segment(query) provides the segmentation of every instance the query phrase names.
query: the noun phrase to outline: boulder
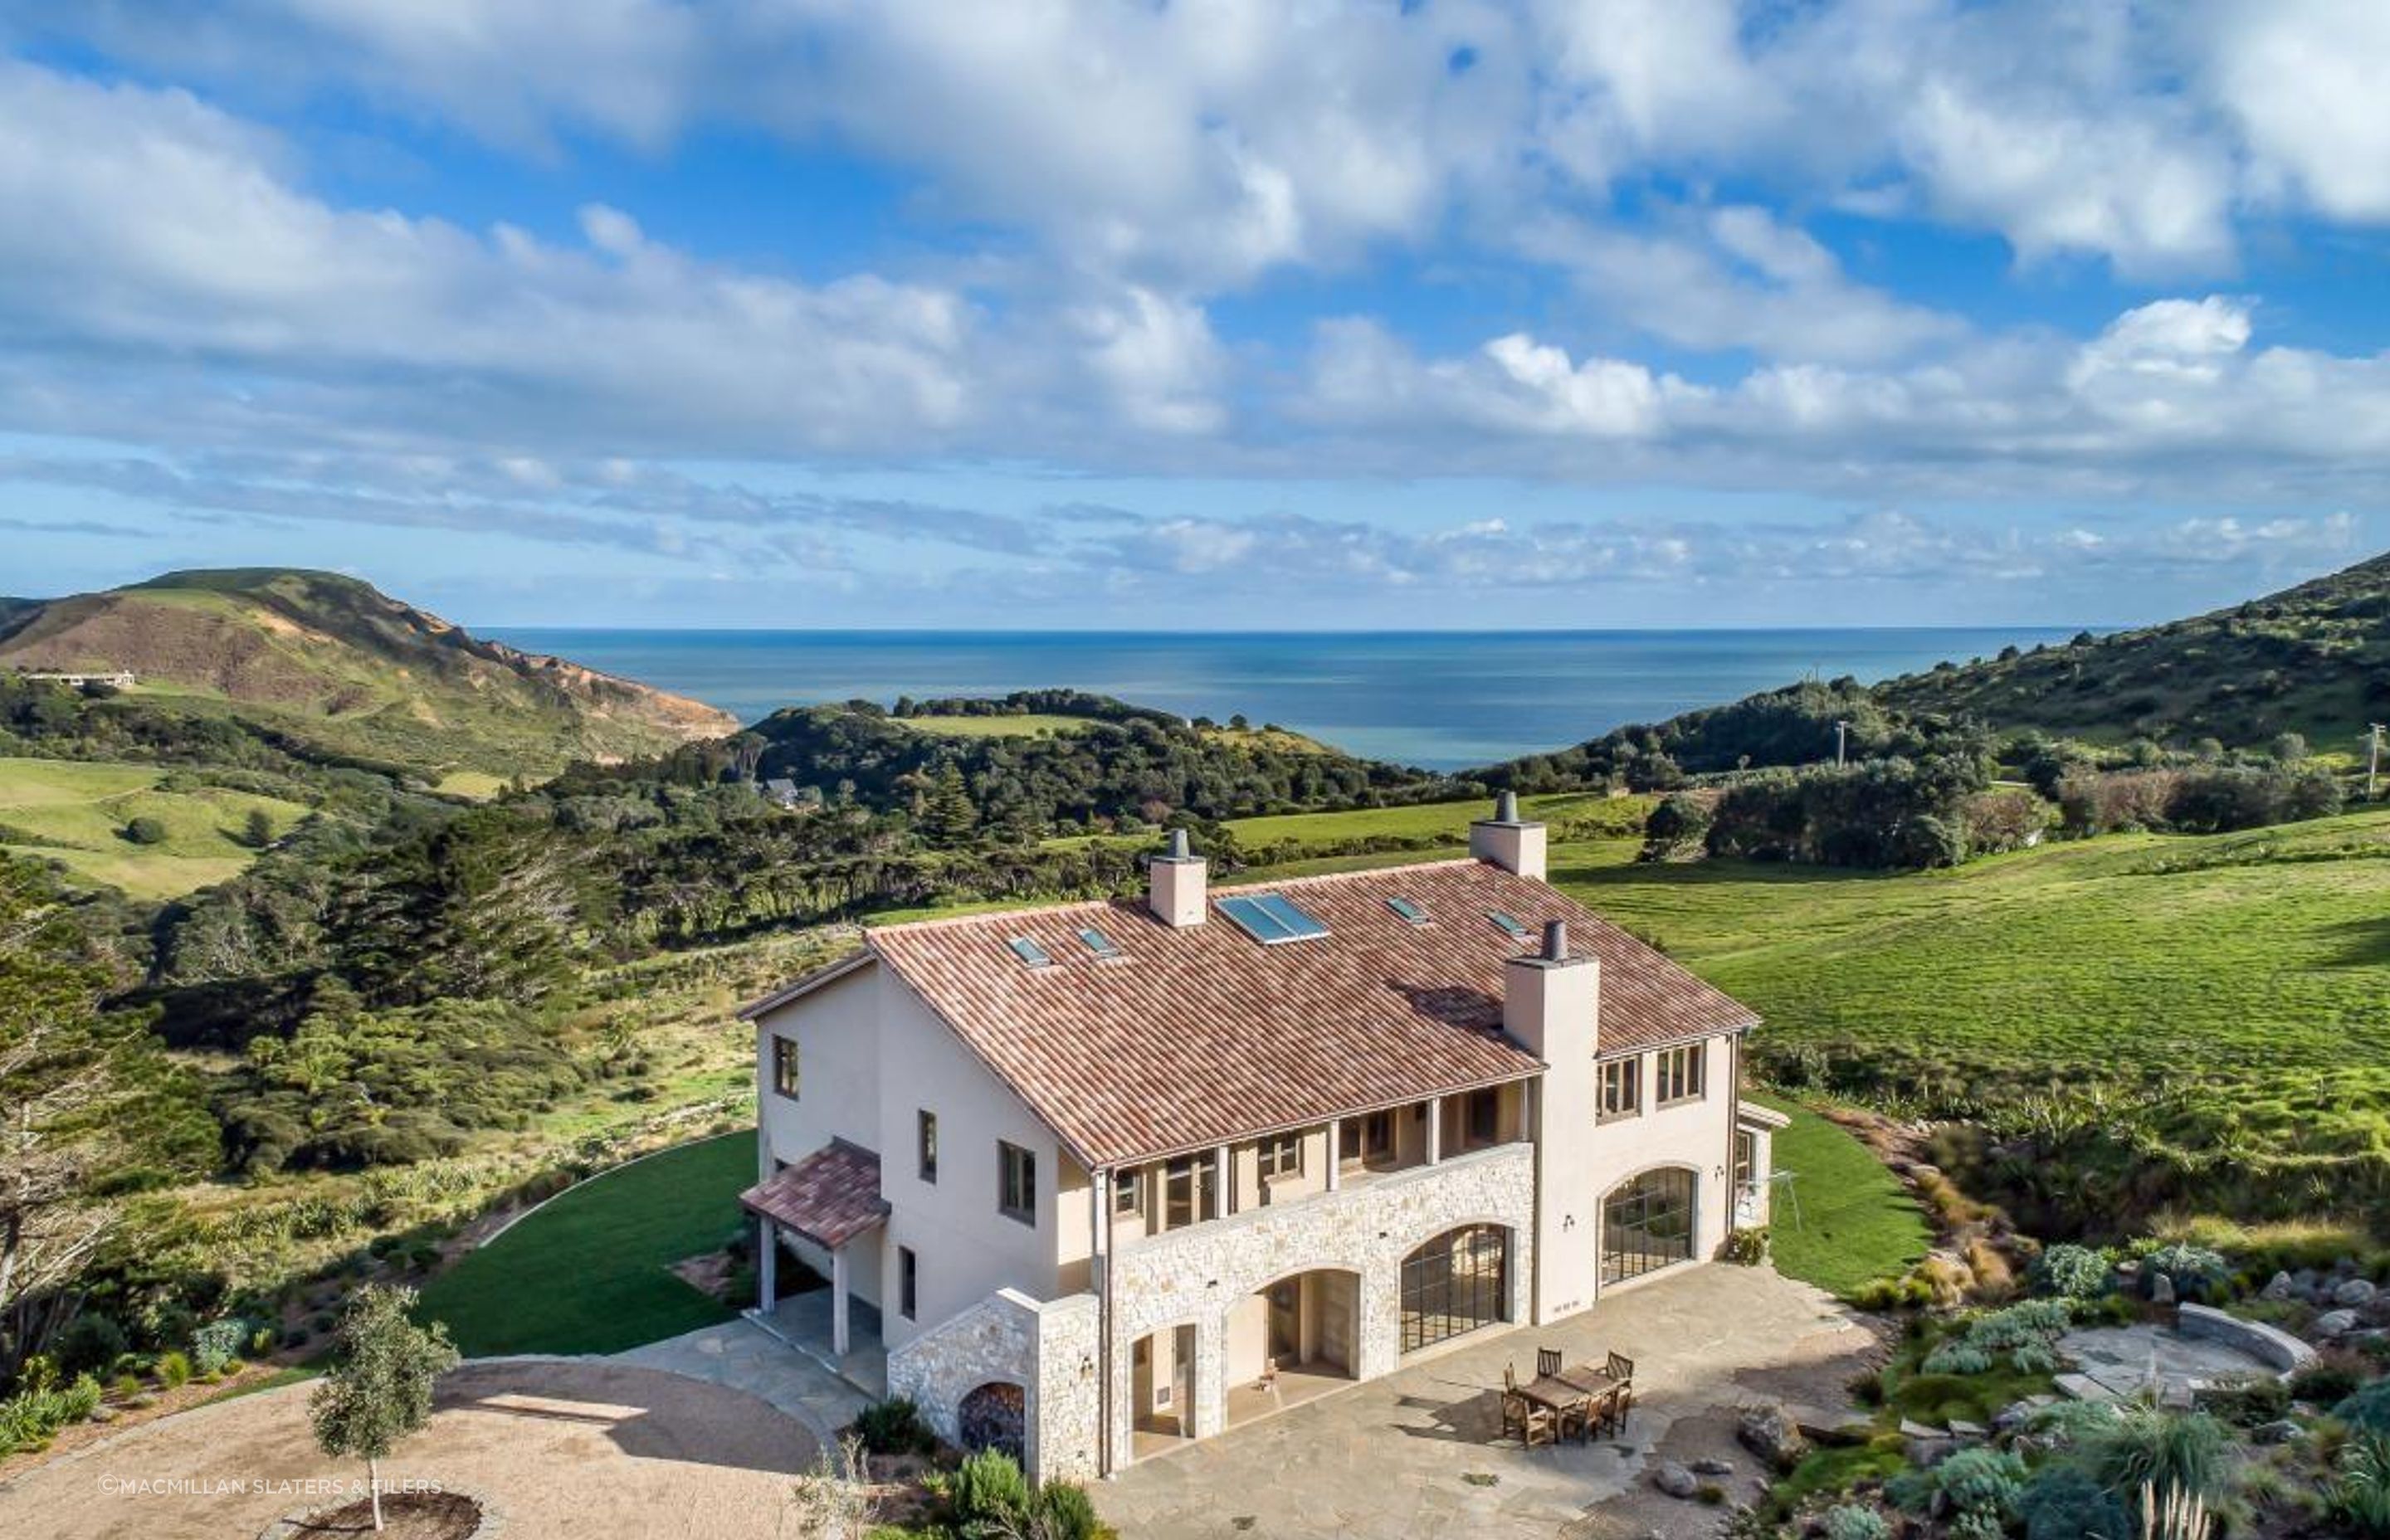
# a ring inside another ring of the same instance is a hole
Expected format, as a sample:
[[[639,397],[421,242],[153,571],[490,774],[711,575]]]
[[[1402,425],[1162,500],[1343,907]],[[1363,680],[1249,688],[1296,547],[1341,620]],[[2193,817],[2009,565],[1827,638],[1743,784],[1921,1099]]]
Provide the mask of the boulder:
[[[2319,1316],[2313,1325],[2313,1333],[2319,1340],[2329,1341],[2340,1338],[2356,1329],[2358,1323],[2358,1316],[2354,1309],[2335,1309]]]
[[[1730,1461],[1713,1457],[1697,1459],[1691,1462],[1690,1468],[1697,1475],[1712,1477],[1726,1477],[1733,1475],[1736,1469]]]
[[[2264,1423],[2251,1431],[2251,1438],[2259,1444],[2282,1444],[2300,1441],[2306,1437],[2306,1431],[2301,1424],[2294,1420],[2286,1418]]]
[[[2160,1305],[2170,1305],[2177,1303],[2176,1290],[2170,1276],[2162,1272],[2153,1272],[2150,1278],[2149,1297],[2153,1303]]]
[[[1807,1443],[1792,1416],[1780,1405],[1772,1404],[1745,1410],[1738,1423],[1737,1439],[1776,1471],[1789,1471],[1807,1451]]]
[[[2018,1400],[2001,1408],[1993,1418],[1992,1427],[1996,1431],[2003,1433],[2013,1432],[2028,1425],[2037,1408],[2031,1400]]]
[[[2353,1278],[2337,1285],[2332,1295],[2332,1303],[2337,1306],[2354,1308],[2365,1305],[2373,1301],[2379,1291],[2374,1284],[2365,1278]]]
[[[1971,1421],[1953,1418],[1948,1423],[1948,1430],[1953,1438],[1980,1441],[1987,1436],[1987,1431],[1982,1426]]]
[[[1691,1470],[1676,1461],[1664,1461],[1655,1468],[1652,1476],[1653,1485],[1666,1495],[1680,1499],[1691,1499],[1697,1495],[1700,1484]]]
[[[2274,1302],[2286,1302],[2293,1298],[2295,1289],[2294,1281],[2287,1271],[2278,1271],[2261,1291],[2260,1298]]]

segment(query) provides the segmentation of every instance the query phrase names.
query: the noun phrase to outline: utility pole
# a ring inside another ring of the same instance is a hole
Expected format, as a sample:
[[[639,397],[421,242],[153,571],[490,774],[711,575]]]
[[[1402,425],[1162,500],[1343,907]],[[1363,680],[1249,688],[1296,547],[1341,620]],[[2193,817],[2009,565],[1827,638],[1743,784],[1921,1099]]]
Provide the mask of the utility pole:
[[[1834,725],[1837,736],[1836,757],[1836,764],[1839,769],[1845,764],[1846,755],[1846,744],[1849,723],[1844,720],[1837,720]]]
[[[2369,763],[2367,785],[2367,799],[2369,802],[2375,800],[2376,786],[2384,725],[2378,723],[2369,724]]]

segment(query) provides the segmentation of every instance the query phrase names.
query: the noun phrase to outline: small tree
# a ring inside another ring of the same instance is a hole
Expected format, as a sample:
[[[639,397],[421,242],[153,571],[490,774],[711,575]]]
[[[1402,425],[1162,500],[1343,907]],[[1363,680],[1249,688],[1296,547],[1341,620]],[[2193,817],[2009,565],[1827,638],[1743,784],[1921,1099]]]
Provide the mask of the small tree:
[[[353,1296],[340,1328],[336,1365],[312,1396],[309,1410],[318,1445],[328,1456],[366,1458],[376,1532],[384,1528],[379,1483],[379,1462],[403,1437],[420,1429],[430,1419],[435,1379],[455,1366],[459,1358],[442,1323],[418,1328],[408,1317],[417,1296],[411,1289],[373,1285]]]
[[[162,820],[153,815],[142,815],[132,818],[122,828],[122,837],[134,844],[151,845],[163,842],[168,838],[168,830]]]
[[[247,814],[244,826],[244,842],[252,849],[263,850],[272,843],[273,836],[271,819],[263,808],[252,808]]]

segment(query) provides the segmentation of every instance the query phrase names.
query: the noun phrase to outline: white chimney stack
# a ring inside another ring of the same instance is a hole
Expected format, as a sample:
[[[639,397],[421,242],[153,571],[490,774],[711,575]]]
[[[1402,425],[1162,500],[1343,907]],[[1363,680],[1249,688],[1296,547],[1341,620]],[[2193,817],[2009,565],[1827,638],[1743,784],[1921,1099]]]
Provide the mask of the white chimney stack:
[[[1206,860],[1191,853],[1185,829],[1174,829],[1167,853],[1151,858],[1149,863],[1149,907],[1159,918],[1175,929],[1202,925],[1205,918],[1208,869]]]
[[[1524,877],[1543,881],[1547,874],[1547,829],[1543,823],[1521,821],[1515,792],[1505,790],[1498,795],[1494,817],[1472,822],[1470,827],[1470,852],[1472,856]]]
[[[1552,920],[1536,953],[1507,959],[1504,972],[1503,1023],[1505,1033],[1546,1063],[1536,1096],[1538,1136],[1536,1142],[1538,1235],[1577,1238],[1570,1244],[1539,1244],[1535,1248],[1534,1322],[1541,1325],[1589,1306],[1598,1291],[1598,1254],[1591,1239],[1606,1168],[1599,1161],[1598,1065],[1600,966],[1596,956],[1570,955],[1566,923]]]

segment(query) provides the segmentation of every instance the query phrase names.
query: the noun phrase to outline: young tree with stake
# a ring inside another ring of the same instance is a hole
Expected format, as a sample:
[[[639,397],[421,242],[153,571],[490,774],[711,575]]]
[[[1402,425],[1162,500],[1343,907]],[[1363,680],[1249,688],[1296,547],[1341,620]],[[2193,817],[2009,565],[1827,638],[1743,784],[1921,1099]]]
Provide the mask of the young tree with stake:
[[[366,1459],[375,1531],[383,1529],[378,1463],[402,1438],[422,1428],[430,1418],[435,1380],[459,1361],[443,1323],[419,1328],[408,1318],[417,1295],[411,1289],[368,1285],[353,1299],[340,1328],[337,1364],[311,1398],[310,1413],[317,1443],[326,1455]]]

